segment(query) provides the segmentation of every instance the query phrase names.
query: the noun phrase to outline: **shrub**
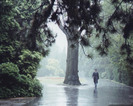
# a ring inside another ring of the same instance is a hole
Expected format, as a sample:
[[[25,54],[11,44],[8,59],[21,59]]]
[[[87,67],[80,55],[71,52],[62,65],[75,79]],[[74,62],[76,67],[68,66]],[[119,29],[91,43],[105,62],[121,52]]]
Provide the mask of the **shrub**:
[[[16,65],[12,63],[6,62],[8,63],[4,63],[0,64],[0,93],[1,91],[0,95],[0,99],[3,98],[17,97],[21,97],[30,96],[28,97],[35,96],[40,96],[42,95],[41,90],[42,92],[42,87],[37,79],[32,79],[32,78],[29,74],[29,76],[19,74],[19,70],[17,66],[18,65]]]
[[[16,83],[17,80],[17,83],[20,77],[19,76],[19,70],[17,66],[18,65],[16,65],[12,63],[6,62],[8,63],[2,63],[0,66],[0,85],[3,86],[9,87],[13,85],[15,83]]]
[[[23,74],[27,76],[27,75],[31,75],[32,78],[36,78],[35,77],[37,73],[37,69],[40,61],[42,57],[42,56],[39,52],[33,51],[34,52],[27,50],[22,50],[22,54],[19,56],[19,60],[18,65],[20,70],[20,74]]]

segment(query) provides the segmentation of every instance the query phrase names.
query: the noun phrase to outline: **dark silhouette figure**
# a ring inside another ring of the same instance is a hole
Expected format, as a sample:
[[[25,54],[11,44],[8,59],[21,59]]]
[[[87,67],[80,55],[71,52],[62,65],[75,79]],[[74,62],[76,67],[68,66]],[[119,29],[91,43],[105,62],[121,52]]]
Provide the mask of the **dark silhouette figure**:
[[[97,87],[99,76],[99,72],[98,74],[97,69],[95,69],[95,73],[94,71],[92,75],[94,81],[95,87],[96,89]]]

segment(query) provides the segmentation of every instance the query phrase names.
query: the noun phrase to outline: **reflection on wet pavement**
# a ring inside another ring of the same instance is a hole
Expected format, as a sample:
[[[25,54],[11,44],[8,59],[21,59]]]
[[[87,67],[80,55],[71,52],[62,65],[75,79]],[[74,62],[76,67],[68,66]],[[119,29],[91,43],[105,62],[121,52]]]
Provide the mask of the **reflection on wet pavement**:
[[[47,84],[43,84],[44,87],[43,92],[43,97],[42,97],[27,106],[110,106],[108,105],[113,106],[112,104],[132,104],[133,102],[133,88],[125,86],[125,85],[120,84],[116,83],[106,80],[100,80],[98,86],[98,87],[96,90],[95,88],[92,81],[90,79],[87,83],[87,84],[80,86],[74,86],[59,84],[61,85],[55,84],[51,85]],[[119,105],[114,105],[117,106],[121,106]],[[129,105],[132,106],[133,106],[133,105]]]
[[[95,88],[93,94],[94,94],[94,98],[98,98],[98,92],[97,88]]]
[[[78,88],[71,88],[71,89],[67,87],[64,87],[65,95],[66,93],[67,104],[65,105],[70,106],[77,106],[78,102],[78,92],[79,92]]]

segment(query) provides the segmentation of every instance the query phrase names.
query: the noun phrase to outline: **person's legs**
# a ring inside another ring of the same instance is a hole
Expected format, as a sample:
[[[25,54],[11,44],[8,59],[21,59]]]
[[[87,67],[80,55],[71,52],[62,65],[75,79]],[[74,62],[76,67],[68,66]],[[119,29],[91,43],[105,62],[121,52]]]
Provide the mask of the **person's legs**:
[[[95,88],[97,88],[97,83],[95,83]]]
[[[97,88],[97,80],[95,78],[94,81],[95,88]]]

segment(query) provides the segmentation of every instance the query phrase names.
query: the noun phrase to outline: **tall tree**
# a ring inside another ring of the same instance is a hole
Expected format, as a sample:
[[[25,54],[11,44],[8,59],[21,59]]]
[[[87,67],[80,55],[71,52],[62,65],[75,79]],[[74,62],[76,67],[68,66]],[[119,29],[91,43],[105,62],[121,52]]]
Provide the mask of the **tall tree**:
[[[65,33],[68,43],[67,63],[66,66],[66,74],[64,82],[66,84],[76,85],[80,85],[80,83],[78,75],[78,54],[79,44],[81,44],[81,46],[90,46],[88,38],[93,35],[92,33],[95,29],[95,34],[98,38],[100,35],[101,39],[101,43],[95,48],[100,52],[101,55],[107,55],[109,44],[110,46],[110,37],[106,35],[110,34],[108,33],[113,33],[117,32],[117,28],[115,28],[113,21],[117,21],[122,23],[124,27],[120,28],[123,30],[123,36],[125,39],[125,43],[126,44],[122,45],[123,49],[126,49],[128,55],[128,57],[131,52],[130,46],[127,40],[129,37],[130,33],[132,29],[131,24],[132,26],[132,5],[133,1],[131,0],[118,0],[120,1],[111,0],[110,5],[114,5],[114,11],[109,15],[107,19],[103,21],[104,17],[100,16],[103,15],[107,15],[105,14],[100,14],[102,8],[101,7],[104,1],[98,0],[58,0],[56,1],[52,0],[50,4],[49,4],[47,8],[43,9],[43,12],[38,14],[38,12],[34,15],[34,19],[29,37],[34,41],[32,45],[28,45],[34,48],[35,47],[36,38],[39,26],[40,28],[43,24],[43,22],[48,22],[45,20],[51,20],[57,23],[60,29]],[[47,40],[48,42],[54,40],[54,37],[50,34],[48,30],[45,30],[52,39],[48,38]],[[127,17],[129,18],[125,18],[125,15],[129,16]],[[127,8],[126,9],[121,6],[125,5],[123,6]],[[90,54],[86,56],[90,57]]]
[[[75,85],[79,85],[81,84],[79,80],[78,71],[78,56],[79,44],[81,44],[83,46],[89,46],[89,42],[87,38],[88,38],[91,36],[92,28],[96,27],[97,28],[99,27],[98,23],[102,21],[101,20],[99,16],[100,10],[101,12],[100,1],[98,0],[76,0],[63,0],[61,1],[57,1],[56,4],[58,4],[54,7],[56,8],[53,12],[51,16],[51,20],[56,22],[61,30],[63,31],[66,36],[68,44],[67,52],[66,73],[64,83],[66,84]]]

